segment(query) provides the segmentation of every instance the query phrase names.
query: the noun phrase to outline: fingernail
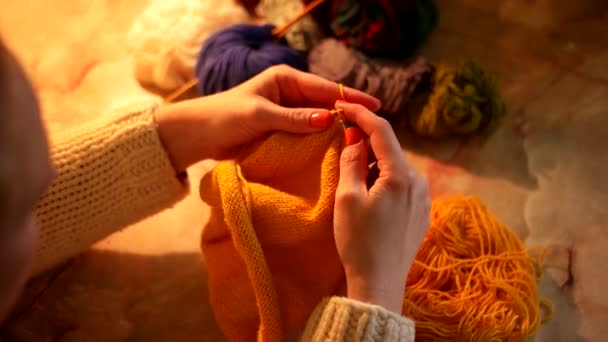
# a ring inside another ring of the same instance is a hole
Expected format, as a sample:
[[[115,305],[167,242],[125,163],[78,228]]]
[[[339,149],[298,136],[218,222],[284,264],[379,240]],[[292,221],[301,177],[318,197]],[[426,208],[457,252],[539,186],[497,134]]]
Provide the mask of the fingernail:
[[[336,100],[335,105],[337,105],[335,106],[340,105],[348,103],[342,100]]]
[[[310,118],[309,122],[311,127],[318,128],[326,128],[330,126],[333,121],[333,116],[328,113],[313,113]]]
[[[362,140],[363,136],[363,134],[361,130],[357,127],[351,127],[347,129],[346,129],[344,134],[344,145],[345,147],[353,145],[358,143]]]

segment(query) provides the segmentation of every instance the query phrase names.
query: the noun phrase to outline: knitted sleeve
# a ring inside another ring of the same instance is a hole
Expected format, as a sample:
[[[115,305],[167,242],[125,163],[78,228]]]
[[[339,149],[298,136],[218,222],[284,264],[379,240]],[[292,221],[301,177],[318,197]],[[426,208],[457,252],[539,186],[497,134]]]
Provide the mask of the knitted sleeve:
[[[177,176],[158,136],[154,120],[154,105],[146,104],[126,108],[111,113],[100,120],[58,137],[52,144],[51,156],[56,172],[56,177],[36,208],[36,218],[40,233],[38,247],[34,260],[33,275],[37,274],[87,250],[92,244],[122,228],[173,204],[187,193],[187,187]]]
[[[301,341],[325,341],[329,342],[340,341],[387,341],[403,341],[407,342],[414,341],[415,335],[414,322],[378,306],[367,304],[341,297],[335,297],[325,300],[320,303],[310,317]]]

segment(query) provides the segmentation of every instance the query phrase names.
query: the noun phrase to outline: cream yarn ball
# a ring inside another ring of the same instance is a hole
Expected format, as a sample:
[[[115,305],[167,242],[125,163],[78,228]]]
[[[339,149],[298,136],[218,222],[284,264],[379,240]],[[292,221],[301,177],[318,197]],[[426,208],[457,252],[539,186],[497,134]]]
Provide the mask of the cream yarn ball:
[[[155,88],[163,92],[174,90],[194,77],[194,68],[199,50],[206,39],[217,31],[234,24],[250,22],[251,18],[245,9],[233,0],[152,0],[133,24],[127,35],[127,44],[134,58],[135,78],[143,85]]]

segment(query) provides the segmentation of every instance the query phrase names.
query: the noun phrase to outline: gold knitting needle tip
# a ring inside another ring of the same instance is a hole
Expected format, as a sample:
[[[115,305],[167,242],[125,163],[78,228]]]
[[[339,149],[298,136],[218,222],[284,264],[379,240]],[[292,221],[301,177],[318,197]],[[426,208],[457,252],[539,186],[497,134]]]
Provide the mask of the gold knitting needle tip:
[[[353,123],[345,119],[345,118],[343,114],[345,112],[341,109],[335,109],[329,112],[339,121],[339,122],[344,129],[345,130],[351,127],[356,126]],[[342,83],[338,83],[339,93],[343,101],[346,101],[344,91],[344,87]]]
[[[343,110],[341,109],[334,109],[330,111],[330,113],[339,123],[343,128],[345,130],[349,128],[354,126],[350,121],[346,120],[343,114]]]
[[[342,115],[343,111],[342,109],[334,109],[330,111],[330,113],[334,118],[334,119],[338,121],[343,128],[344,128],[344,120]]]

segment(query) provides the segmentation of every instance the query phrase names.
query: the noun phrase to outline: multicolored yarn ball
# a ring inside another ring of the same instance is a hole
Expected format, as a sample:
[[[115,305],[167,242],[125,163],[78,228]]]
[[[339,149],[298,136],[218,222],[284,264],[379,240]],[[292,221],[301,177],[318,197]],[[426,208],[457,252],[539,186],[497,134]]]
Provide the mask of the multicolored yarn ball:
[[[410,125],[418,135],[433,138],[439,138],[451,135],[466,135],[481,131],[492,132],[497,126],[506,113],[506,107],[500,95],[495,78],[472,61],[455,66],[451,66],[443,63],[435,65],[432,73],[421,82],[412,99],[408,104],[409,120]]]
[[[199,82],[199,90],[201,95],[208,95],[227,90],[240,84],[274,65],[286,64],[298,70],[308,70],[307,61],[303,55],[281,43],[275,41],[272,32],[274,26],[270,25],[260,26],[256,25],[242,24],[230,27],[219,32],[208,39],[201,49],[195,69]]]
[[[139,17],[137,17],[127,35],[128,47],[133,56],[136,79],[140,84],[163,93],[173,91],[186,83],[194,77],[194,72],[197,56],[203,43],[213,34],[219,30],[235,24],[251,22],[251,18],[244,8],[232,1],[177,0],[179,1],[152,0]]]
[[[312,13],[318,22],[334,37],[370,56],[398,59],[411,57],[427,40],[437,23],[438,19],[438,11],[434,0],[329,0]],[[313,0],[302,0],[307,4]]]
[[[430,72],[431,68],[425,59],[420,57],[415,58],[407,63],[400,63],[383,60],[372,59],[332,38],[328,38],[313,48],[309,55],[309,68],[311,72],[338,83],[361,90],[380,99],[383,105],[382,111],[389,116],[405,114],[404,109],[412,94],[425,73]]]

